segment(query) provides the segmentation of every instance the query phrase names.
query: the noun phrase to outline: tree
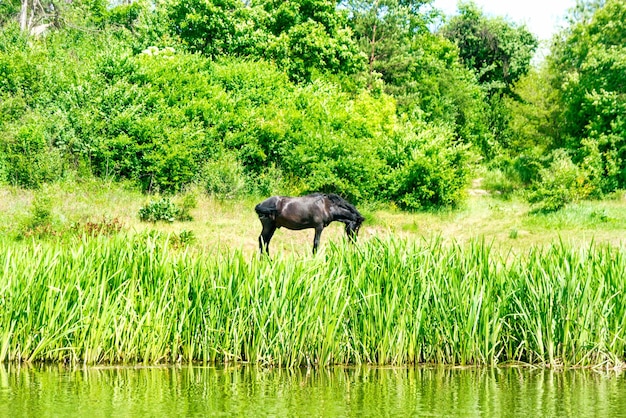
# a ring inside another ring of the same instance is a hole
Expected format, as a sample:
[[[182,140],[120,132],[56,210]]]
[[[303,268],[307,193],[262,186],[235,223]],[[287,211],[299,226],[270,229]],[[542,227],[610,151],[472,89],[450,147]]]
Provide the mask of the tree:
[[[14,21],[16,16],[18,16],[20,11],[21,5],[21,0],[8,0],[0,2],[0,28],[10,21]]]
[[[536,38],[523,26],[519,26],[500,18],[487,18],[473,2],[460,2],[459,7],[459,14],[453,17],[443,26],[441,33],[458,46],[461,60],[476,76],[487,97],[486,117],[488,129],[493,135],[481,144],[481,149],[484,156],[491,160],[509,147],[512,137],[510,128],[511,118],[510,108],[506,106],[506,97],[514,97],[513,84],[529,71],[531,58],[538,44]]]
[[[570,17],[571,25],[560,34],[553,46],[550,61],[553,86],[559,90],[564,139],[561,145],[574,153],[576,162],[594,169],[598,187],[605,193],[626,186],[626,84],[623,79],[626,72],[626,28],[623,23],[626,19],[626,0],[607,0],[606,1],[580,2]]]
[[[512,114],[510,126],[513,133],[509,146],[509,150],[512,155],[535,153],[545,155],[561,144],[562,130],[559,101],[559,91],[552,86],[550,82],[551,73],[548,65],[544,62],[542,65],[532,70],[515,83],[514,92],[515,99],[508,96],[505,101]]]
[[[53,1],[29,0],[21,0],[21,5],[18,19],[21,31],[37,35],[43,33],[48,27],[59,24],[59,13]]]
[[[147,3],[142,0],[131,0],[127,3],[114,5],[108,0],[76,0],[68,1],[46,0],[8,0],[0,2],[0,27],[11,21],[16,21],[22,33],[34,36],[39,36],[54,28],[58,29],[64,26],[80,27],[85,30],[90,30],[109,22],[116,24],[127,24],[129,20],[136,19],[140,11]]]
[[[285,68],[293,79],[299,81],[309,81],[316,72],[339,74],[353,74],[362,68],[364,58],[360,53],[354,41],[352,32],[348,26],[345,14],[338,10],[336,1],[324,0],[287,1],[279,0],[260,0],[256,2],[268,15],[266,28],[272,36],[265,57],[276,61],[280,67]]]
[[[178,37],[191,52],[200,52],[209,57],[215,57],[231,53],[233,48],[235,33],[238,22],[238,16],[243,7],[242,3],[237,0],[192,0],[188,1],[175,1],[160,3],[168,19],[169,30]]]
[[[347,0],[342,2],[340,6],[349,11],[350,22],[361,51],[367,58],[368,62],[367,73],[368,85],[371,89],[376,79],[380,77],[388,84],[393,84],[391,80],[401,78],[396,74],[406,72],[414,63],[411,51],[411,44],[415,36],[422,35],[428,32],[429,15],[421,10],[433,0],[404,1],[400,0]]]
[[[537,39],[523,26],[519,26],[500,18],[487,18],[473,2],[462,2],[459,6],[459,14],[450,19],[441,32],[449,39],[456,43],[459,48],[461,58],[467,67],[474,70],[480,83],[486,88],[490,95],[500,93],[511,94],[513,84],[529,71],[531,59],[538,45]]]
[[[310,81],[315,73],[351,74],[359,70],[364,62],[354,42],[344,14],[337,10],[335,1],[326,0],[287,1],[267,0],[254,0],[246,3],[236,0],[186,0],[160,3],[159,13],[163,13],[168,31],[179,39],[190,51],[199,52],[213,58],[229,55],[274,61],[296,81]]]
[[[451,127],[456,138],[468,143],[480,143],[485,141],[486,131],[482,120],[484,95],[471,72],[464,68],[459,59],[458,49],[453,43],[429,30],[429,25],[434,19],[433,11],[429,6],[432,1],[364,0],[343,1],[341,5],[349,10],[350,21],[362,53],[369,57],[365,78],[370,91],[382,90],[396,99],[399,113],[404,113],[414,119],[443,123]]]

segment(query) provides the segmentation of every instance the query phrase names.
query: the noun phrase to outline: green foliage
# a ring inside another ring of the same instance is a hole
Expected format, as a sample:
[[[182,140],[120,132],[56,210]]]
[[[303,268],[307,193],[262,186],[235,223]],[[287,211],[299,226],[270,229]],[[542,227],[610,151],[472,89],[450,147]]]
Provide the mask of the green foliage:
[[[530,61],[538,45],[537,39],[523,26],[519,26],[502,18],[487,18],[479,7],[471,1],[459,3],[459,14],[451,18],[442,29],[442,34],[458,46],[461,60],[467,68],[473,71],[478,82],[488,98],[487,105],[484,109],[476,108],[476,112],[467,112],[473,114],[483,112],[484,117],[481,121],[484,130],[490,134],[479,136],[476,142],[484,157],[491,159],[509,148],[513,136],[510,130],[512,115],[505,102],[508,97],[518,99],[513,90],[514,83],[530,71]]]
[[[10,23],[10,20],[19,14],[20,10],[21,2],[17,0],[12,0],[8,1],[2,1],[0,4],[0,28]]]
[[[61,59],[70,59],[62,46],[76,41],[84,55],[72,59],[89,64],[54,73],[48,71],[55,59],[52,55],[39,72],[43,77],[43,87],[53,82],[52,95],[43,88],[31,97],[37,119],[28,120],[25,112],[11,121],[6,133],[19,128],[30,142],[18,141],[6,134],[3,140],[7,151],[2,163],[4,175],[10,181],[30,187],[52,180],[68,170],[86,170],[102,177],[133,180],[146,191],[175,192],[192,183],[198,183],[209,192],[226,197],[232,197],[251,192],[266,195],[278,189],[287,189],[295,194],[313,191],[337,192],[354,201],[389,198],[388,161],[384,155],[389,135],[403,141],[417,129],[410,121],[398,122],[395,101],[385,94],[374,96],[366,92],[353,95],[342,92],[336,84],[320,80],[307,85],[295,85],[272,64],[231,59],[215,62],[167,48],[152,47],[135,56],[121,43],[108,38],[88,40],[92,43],[112,41],[108,50],[86,49],[82,38],[76,38],[53,38],[51,51]],[[454,183],[458,177],[445,175],[436,180],[428,177],[414,177],[408,165],[394,172],[393,182],[402,183],[402,176],[413,176],[409,186],[396,187],[392,194],[394,200],[416,187],[422,188],[429,201],[425,206],[455,204],[461,196],[456,185],[445,186],[446,178]],[[40,160],[20,162],[23,158],[36,159],[39,154],[52,159],[43,164]],[[24,154],[22,147],[32,142],[38,147]],[[446,130],[447,142],[455,135]],[[410,151],[401,158],[412,158]],[[450,165],[462,160],[452,158]]]
[[[38,71],[36,58],[37,54],[30,54],[27,45],[27,38],[20,33],[17,26],[10,25],[0,31],[0,75],[0,94],[8,96],[9,95],[27,96],[33,93],[35,88],[39,85],[41,75]]]
[[[573,15],[571,25],[560,34],[560,42],[555,44],[550,62],[552,84],[560,90],[559,100],[563,124],[564,140],[561,145],[573,151],[577,165],[584,165],[592,161],[598,176],[606,178],[600,182],[602,192],[607,193],[626,187],[626,159],[624,155],[626,132],[626,88],[623,82],[623,76],[626,71],[626,31],[622,23],[626,17],[626,3],[621,0],[609,0],[594,5],[590,8],[578,9],[579,15]]]
[[[212,58],[228,55],[271,60],[288,73],[292,80],[309,81],[316,73],[354,73],[362,64],[362,58],[357,51],[345,18],[337,9],[335,2],[326,0],[290,1],[259,0],[246,5],[242,2],[231,0],[191,0],[180,2],[163,2],[157,12],[162,15],[168,31],[182,43],[189,51],[202,53]]]
[[[352,74],[361,69],[365,63],[363,57],[359,52],[354,40],[345,15],[337,7],[337,2],[328,0],[285,1],[281,0],[259,0],[252,2],[267,14],[266,26],[261,26],[261,30],[269,32],[268,47],[264,57],[275,60],[281,68],[285,69],[293,80],[308,81],[317,73],[335,73]]]
[[[533,69],[526,75],[520,78],[514,87],[514,94],[518,99],[508,97],[504,99],[511,116],[510,125],[509,124],[511,135],[507,143],[506,151],[509,155],[513,156],[533,150],[538,153],[543,153],[562,145],[562,135],[559,101],[559,92],[550,82],[551,75],[549,66],[544,63],[539,68]]]
[[[539,150],[535,148],[526,153],[520,155],[515,158],[512,163],[512,169],[511,171],[515,173],[515,177],[519,179],[523,185],[528,185],[534,181],[539,179],[540,170],[544,167],[544,157]]]
[[[297,187],[303,192],[320,191],[338,193],[353,201],[371,198],[377,193],[383,164],[377,152],[383,142],[385,133],[393,126],[388,123],[394,120],[394,108],[385,96],[377,100],[366,94],[350,99],[339,91],[334,86],[322,83],[317,83],[307,88],[299,89],[295,105],[302,108],[294,122],[293,129],[288,133],[295,145],[283,158],[287,173],[301,172]]]
[[[193,220],[193,219],[190,213],[191,209],[197,208],[197,201],[196,196],[192,193],[188,193],[183,194],[178,203],[180,210],[178,217],[179,220],[184,221],[189,221]]]
[[[145,9],[142,2],[136,1],[128,4],[120,4],[107,10],[105,16],[108,24],[122,26],[129,30],[133,30],[140,16]]]
[[[431,2],[422,0],[407,2],[395,0],[372,1],[366,0],[350,0],[341,3],[350,13],[350,22],[361,53],[368,58],[367,78],[370,88],[378,75],[388,82],[405,77],[407,72],[415,71],[415,61],[419,59],[420,52],[414,41],[418,38],[427,36],[427,26],[431,21],[431,16],[427,13],[421,11],[422,7]],[[391,84],[400,87],[397,82]]]
[[[561,209],[569,203],[581,200],[590,196],[593,191],[593,186],[588,182],[587,174],[571,161],[570,157],[565,152],[555,152],[549,166],[539,171],[539,180],[534,183],[528,196],[528,201],[533,204],[532,212],[547,213],[557,211]]]
[[[446,129],[433,127],[425,129],[408,141],[401,140],[392,145],[387,158],[399,162],[389,176],[389,198],[398,204],[402,209],[414,210],[444,206],[457,206],[463,199],[464,191],[474,171],[475,155],[469,151],[468,146],[451,141],[452,134]]]
[[[91,176],[131,182],[147,193],[178,193],[192,184],[221,197],[275,193],[336,192],[355,202],[386,200],[411,210],[460,204],[475,161],[473,149],[490,158],[513,143],[502,99],[494,94],[487,105],[476,74],[461,65],[462,52],[449,40],[427,30],[433,18],[426,1],[341,2],[322,0],[296,1],[255,0],[250,2],[206,0],[156,2],[154,6],[141,2],[109,7],[102,1],[77,1],[62,6],[63,25],[51,27],[44,38],[29,37],[9,22],[0,31],[0,181],[32,188],[64,178]],[[576,155],[594,172],[593,180],[602,178],[599,161],[614,161],[619,168],[620,155],[605,153],[604,142],[618,141],[619,136],[598,137],[595,155]],[[504,50],[510,52],[509,31],[497,26],[494,33],[506,40]],[[523,72],[520,59],[506,61],[513,70]]]
[[[499,196],[506,199],[511,197],[511,196],[519,186],[507,172],[497,168],[490,170],[485,174],[481,185],[483,189],[492,193],[492,195]]]
[[[437,34],[430,33],[427,29],[433,18],[425,6],[429,1],[403,2],[394,0],[375,2],[358,0],[345,2],[351,14],[351,23],[361,52],[369,58],[369,65],[364,76],[369,89],[374,92],[380,89],[396,99],[399,113],[404,113],[417,120],[447,124],[453,127],[456,136],[464,142],[479,145],[487,141],[490,136],[485,117],[484,92],[478,85],[475,75],[461,64],[458,49],[454,43]]]
[[[220,56],[231,52],[231,46],[234,39],[237,23],[238,13],[243,7],[242,3],[235,0],[189,0],[187,1],[175,1],[159,3],[167,17],[170,31],[180,38],[183,44],[193,52],[200,52],[210,57]]]
[[[44,192],[39,192],[34,196],[29,209],[29,214],[20,222],[20,226],[17,235],[17,239],[22,239],[31,237],[40,238],[45,238],[58,235],[55,225],[56,221],[52,209],[52,203],[50,197]]]
[[[162,363],[231,363],[240,361],[265,366],[304,367],[355,364],[404,365],[421,363],[455,365],[493,365],[516,361],[544,367],[620,367],[625,359],[625,341],[620,337],[626,325],[626,259],[623,248],[613,246],[574,248],[561,243],[502,256],[480,240],[465,244],[393,239],[373,239],[356,247],[330,246],[324,257],[305,260],[281,256],[270,263],[233,251],[202,253],[170,250],[175,240],[188,240],[190,236],[185,230],[174,239],[149,235],[101,237],[76,241],[72,246],[52,242],[30,245],[0,241],[0,342],[0,362],[56,362],[73,364]]]
[[[57,149],[49,146],[46,136],[45,127],[45,121],[41,121],[37,115],[27,115],[27,124],[20,127],[13,125],[8,128],[0,138],[0,152],[3,156],[1,165],[4,179],[11,184],[29,188],[38,188],[45,182],[55,181],[61,177],[63,170],[63,166],[60,154]]]
[[[201,178],[202,184],[207,193],[214,195],[220,198],[229,199],[237,197],[241,197],[246,190],[247,179],[246,179],[243,167],[232,154],[228,154],[213,161],[208,161],[203,168]]]
[[[487,129],[488,123],[486,116],[488,108],[484,91],[479,87],[475,75],[461,64],[457,48],[449,41],[442,37],[426,34],[414,39],[411,47],[414,60],[407,74],[394,74],[399,77],[387,81],[387,91],[398,99],[399,110],[418,116],[424,120],[448,124],[453,128],[457,137],[465,143],[475,145],[480,149],[484,148],[483,144],[490,141],[491,135]]]
[[[187,230],[182,230],[180,233],[171,235],[169,238],[169,243],[175,248],[184,248],[196,242],[196,237],[193,231]]]
[[[451,18],[443,30],[443,34],[458,45],[461,57],[466,66],[474,70],[480,83],[491,94],[498,92],[510,92],[513,84],[529,71],[531,58],[538,45],[538,41],[526,28],[507,21],[502,18],[487,18],[474,2],[460,2],[458,15]]]
[[[138,215],[140,220],[144,222],[155,222],[160,221],[173,222],[177,220],[182,221],[186,221],[191,220],[189,212],[190,207],[186,205],[180,207],[168,198],[163,197],[158,200],[154,200],[149,202],[140,208]],[[188,204],[194,202],[186,202]]]

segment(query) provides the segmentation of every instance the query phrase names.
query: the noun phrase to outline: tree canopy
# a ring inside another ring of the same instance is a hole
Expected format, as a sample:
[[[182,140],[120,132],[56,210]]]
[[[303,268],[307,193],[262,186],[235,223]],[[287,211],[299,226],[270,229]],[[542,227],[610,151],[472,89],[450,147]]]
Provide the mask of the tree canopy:
[[[459,14],[453,17],[447,22],[442,31],[443,35],[454,42],[459,47],[461,59],[467,67],[474,70],[480,82],[491,95],[502,91],[510,95],[514,83],[530,71],[530,61],[538,45],[536,37],[524,26],[519,26],[500,18],[487,18],[473,2],[460,2],[459,7]]]
[[[554,170],[567,170],[575,196],[601,195],[626,186],[626,133],[624,89],[626,0],[580,1],[563,31],[555,39],[548,60],[535,69],[530,62],[538,42],[525,26],[500,18],[486,17],[474,3],[462,2],[456,15],[442,19],[430,0],[316,0],[294,1],[256,0],[165,0],[119,4],[102,1],[55,2],[23,0],[0,2],[0,181],[31,188],[70,175],[91,175],[130,180],[147,191],[173,192],[197,183],[213,194],[233,189],[245,193],[330,191],[358,200],[391,202],[405,209],[458,205],[477,164],[504,171],[514,180],[537,191],[557,177]]]

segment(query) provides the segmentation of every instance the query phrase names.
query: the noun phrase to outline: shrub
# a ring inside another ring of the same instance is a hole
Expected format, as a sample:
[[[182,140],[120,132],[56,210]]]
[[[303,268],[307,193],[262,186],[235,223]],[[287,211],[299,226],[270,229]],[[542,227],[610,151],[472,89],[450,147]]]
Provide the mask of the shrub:
[[[338,193],[355,202],[391,199],[406,209],[459,203],[471,163],[467,149],[454,143],[452,129],[439,134],[430,126],[415,125],[398,116],[395,99],[383,93],[373,94],[366,90],[347,93],[337,84],[322,76],[307,84],[296,84],[273,62],[244,60],[232,57],[213,60],[187,53],[174,42],[150,38],[158,47],[149,48],[146,52],[126,40],[105,30],[88,37],[84,33],[68,29],[51,32],[44,43],[26,44],[4,53],[9,34],[0,32],[0,71],[11,76],[0,80],[0,180],[31,188],[59,179],[69,172],[132,182],[151,193],[176,193],[195,183],[209,193],[222,198],[238,197],[250,192],[265,195],[278,191],[293,193],[321,191]],[[135,25],[132,10],[121,10],[119,23]],[[156,208],[145,209],[145,219],[151,218]],[[172,218],[171,213],[164,213],[164,219]],[[427,131],[415,136],[417,129]]]
[[[17,239],[29,238],[30,237],[43,238],[61,235],[54,226],[55,221],[52,210],[52,201],[46,193],[40,192],[35,195],[30,207],[28,216],[22,220],[17,236]]]
[[[155,223],[158,221],[174,222],[176,220],[189,220],[190,218],[188,211],[179,207],[168,198],[161,198],[160,200],[152,201],[143,206],[139,211],[139,217],[142,222],[151,222]]]
[[[388,159],[395,160],[396,167],[389,175],[388,193],[390,199],[403,209],[416,210],[441,206],[456,206],[462,201],[464,196],[463,192],[469,180],[475,164],[475,156],[466,145],[455,143],[452,139],[452,132],[447,128],[425,126],[421,132],[408,140],[400,137],[401,142],[395,144],[395,152],[388,154]]]
[[[11,126],[0,137],[0,154],[4,155],[0,162],[0,174],[10,183],[19,186],[29,188],[39,188],[43,183],[58,180],[63,172],[63,165],[60,153],[57,149],[49,147],[44,126],[44,122],[37,117],[29,117],[22,126]]]
[[[183,248],[188,246],[196,242],[196,237],[193,231],[186,230],[182,230],[180,233],[169,236],[169,243],[172,247],[177,248]]]
[[[547,213],[557,211],[569,203],[589,197],[593,190],[593,186],[589,183],[587,173],[578,166],[574,164],[568,154],[562,150],[558,150],[553,153],[551,164],[547,167],[539,170],[539,180],[533,184],[527,198],[529,202],[533,205],[532,212],[539,213]]]
[[[528,185],[535,181],[539,178],[540,172],[543,167],[542,162],[542,157],[536,153],[525,153],[518,156],[513,163],[513,168],[520,181],[526,185]]]
[[[206,192],[217,197],[227,199],[231,199],[242,195],[245,190],[246,184],[246,180],[243,167],[232,154],[226,154],[216,160],[208,161],[205,165],[200,180],[203,185]]]
[[[177,219],[181,221],[192,221],[193,219],[192,215],[190,214],[190,210],[197,207],[197,201],[196,196],[192,193],[185,193],[180,199],[178,204],[180,209],[179,214]]]
[[[5,159],[5,155],[4,154],[0,154],[0,184],[1,184],[5,183],[8,179],[8,168],[7,163]]]

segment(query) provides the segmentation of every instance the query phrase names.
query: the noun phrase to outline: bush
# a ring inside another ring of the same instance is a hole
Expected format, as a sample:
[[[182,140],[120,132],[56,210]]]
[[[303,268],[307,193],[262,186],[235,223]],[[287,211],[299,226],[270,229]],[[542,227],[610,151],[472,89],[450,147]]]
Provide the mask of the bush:
[[[169,243],[172,247],[177,248],[184,248],[196,242],[196,237],[193,231],[183,230],[177,234],[173,234],[169,236]]]
[[[227,154],[218,159],[207,162],[203,168],[200,181],[203,185],[206,192],[219,198],[230,199],[241,196],[245,190],[246,186],[246,180],[243,167],[232,154]]]
[[[458,204],[473,163],[467,148],[454,142],[452,130],[414,123],[398,116],[396,100],[381,92],[373,94],[366,90],[349,92],[320,75],[309,83],[295,84],[272,62],[227,58],[212,60],[185,52],[180,48],[163,48],[167,41],[142,53],[126,39],[130,34],[104,30],[90,37],[79,31],[65,29],[49,33],[44,43],[22,43],[17,50],[4,48],[10,34],[0,32],[0,74],[4,71],[11,77],[0,80],[0,180],[32,189],[72,173],[133,182],[149,193],[178,193],[191,184],[198,184],[208,193],[227,199],[250,193],[304,193],[313,191],[334,192],[356,202],[391,199],[407,209]],[[142,210],[143,216],[151,221],[175,219],[177,215],[165,202]],[[120,14],[120,23],[135,25],[133,15]]]
[[[197,201],[196,196],[192,193],[185,193],[180,199],[178,205],[180,210],[178,215],[177,220],[184,221],[190,221],[194,219],[190,213],[191,209],[197,208]]]
[[[589,197],[593,190],[593,186],[589,183],[587,173],[578,166],[574,164],[569,156],[565,151],[558,150],[553,153],[551,164],[547,167],[539,170],[539,180],[532,184],[527,200],[532,204],[532,212],[537,213],[545,213],[554,212],[559,210],[569,203]]]
[[[404,127],[397,126],[395,115],[396,108],[393,100],[388,96],[382,95],[376,98],[364,93],[352,98],[338,90],[337,86],[321,82],[300,88],[296,92],[295,108],[290,121],[291,127],[286,131],[283,141],[283,155],[278,155],[277,161],[291,185],[299,194],[316,191],[337,193],[354,202],[376,199],[385,189],[384,175],[387,171],[381,149],[388,143],[387,135],[399,133]]]
[[[389,198],[401,208],[409,210],[416,210],[441,206],[457,206],[464,198],[463,192],[468,183],[476,162],[476,158],[466,145],[455,143],[452,139],[452,132],[447,128],[425,126],[423,130],[412,138],[408,142],[395,144],[400,154],[407,154],[398,156],[398,152],[394,153],[393,160],[396,160],[397,167],[390,173],[388,188]]]
[[[55,219],[52,210],[52,202],[49,196],[45,193],[39,192],[32,201],[28,216],[22,220],[16,239],[21,239],[30,237],[43,238],[60,235],[55,226]]]
[[[12,126],[0,135],[0,154],[4,155],[0,162],[0,173],[9,183],[26,188],[39,188],[43,183],[58,180],[63,174],[63,164],[61,156],[58,150],[49,146],[46,136],[44,121],[34,116],[32,118],[28,118],[23,126]]]
[[[162,198],[156,201],[152,201],[143,206],[139,211],[139,217],[142,222],[151,222],[155,223],[159,221],[173,222],[177,220],[186,221],[191,219],[188,209],[184,206],[182,208],[177,205],[167,198]]]
[[[513,165],[513,169],[523,184],[528,185],[537,180],[543,167],[542,159],[546,159],[534,151],[530,153],[524,153],[515,158]]]

